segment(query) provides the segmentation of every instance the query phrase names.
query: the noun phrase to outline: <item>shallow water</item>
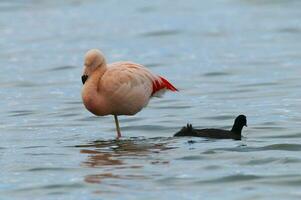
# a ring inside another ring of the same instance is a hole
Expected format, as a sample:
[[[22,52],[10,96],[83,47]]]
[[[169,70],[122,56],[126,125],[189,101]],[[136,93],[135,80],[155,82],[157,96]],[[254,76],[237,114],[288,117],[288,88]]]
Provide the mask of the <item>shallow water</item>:
[[[202,199],[296,199],[300,199],[301,173],[301,131],[301,109],[300,76],[301,54],[300,36],[301,30],[301,1],[263,0],[232,0],[198,1],[161,1],[83,1],[79,0],[59,1],[4,1],[0,2],[0,108],[0,199]],[[180,89],[180,93],[166,94],[164,98],[153,99],[143,111],[132,117],[120,117],[124,139],[116,142],[113,117],[94,117],[83,108],[80,96],[83,55],[89,48],[102,48],[109,62],[121,60],[132,60],[145,65],[155,72],[165,76]],[[197,127],[211,127],[230,128],[237,114],[247,114],[249,127],[243,131],[243,141],[221,140],[209,140],[198,138],[171,138],[173,134],[188,122]]]

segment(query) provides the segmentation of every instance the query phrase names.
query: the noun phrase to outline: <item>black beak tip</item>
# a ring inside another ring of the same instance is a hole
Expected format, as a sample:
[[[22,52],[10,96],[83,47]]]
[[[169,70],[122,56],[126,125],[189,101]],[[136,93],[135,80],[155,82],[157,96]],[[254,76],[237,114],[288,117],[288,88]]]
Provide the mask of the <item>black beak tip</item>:
[[[88,78],[88,76],[86,75],[84,75],[80,78],[82,79],[82,83],[85,84],[85,83]]]

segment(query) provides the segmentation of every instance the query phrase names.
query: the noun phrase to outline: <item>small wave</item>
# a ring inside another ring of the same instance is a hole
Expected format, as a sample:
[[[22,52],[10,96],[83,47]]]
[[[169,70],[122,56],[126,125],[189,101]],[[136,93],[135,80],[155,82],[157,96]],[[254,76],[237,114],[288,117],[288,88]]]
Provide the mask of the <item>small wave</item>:
[[[186,156],[176,159],[179,160],[190,160],[188,161],[193,160],[203,160],[205,157],[199,155],[196,155],[192,156]]]
[[[280,84],[277,82],[261,82],[263,83],[259,83],[247,84],[241,84],[240,87],[259,87],[263,86],[261,87],[268,86],[276,86]]]
[[[301,145],[299,144],[272,144],[274,145],[270,145],[263,147],[259,148],[262,150],[276,150],[291,151],[301,151]]]
[[[181,31],[177,30],[161,30],[157,31],[151,31],[146,33],[140,34],[141,36],[146,37],[157,37],[168,36],[177,35],[181,33]]]
[[[143,65],[148,67],[147,68],[159,67],[165,65],[161,63],[147,63],[149,64],[145,64]]]
[[[224,120],[233,119],[231,120],[235,119],[236,116],[230,115],[224,115],[220,116],[216,116],[208,117],[203,117],[204,119],[217,120]]]
[[[48,172],[49,171],[65,171],[70,170],[70,168],[54,167],[36,167],[38,168],[33,168],[26,170],[30,172],[44,171]]]
[[[231,75],[231,73],[225,72],[211,72],[203,74],[203,76],[208,77],[226,76]]]
[[[9,112],[12,113],[8,116],[13,117],[18,117],[31,115],[36,113],[35,111],[31,110],[17,110]]]
[[[278,139],[276,138],[281,139],[296,138],[300,138],[301,137],[301,133],[297,133],[295,134],[291,134],[279,135],[275,135],[260,137],[263,138],[273,138]]]
[[[147,130],[158,131],[166,130],[170,130],[170,128],[165,126],[157,125],[135,125],[137,126],[133,125],[135,126],[124,126],[123,129],[124,131],[131,130],[135,130],[135,131],[139,130],[143,131]]]
[[[271,144],[273,145],[269,145],[262,147],[249,147],[243,146],[232,148],[221,148],[211,149],[214,151],[226,151],[243,152],[247,152],[264,151],[301,151],[301,145],[299,144]]]
[[[235,175],[227,176],[215,179],[209,180],[200,181],[196,182],[199,184],[216,183],[223,183],[236,182],[247,181],[259,179],[263,178],[261,176],[251,175],[237,174],[239,175]]]
[[[290,33],[292,34],[299,33],[297,34],[301,33],[301,29],[296,27],[288,27],[284,28],[281,28],[277,30],[278,32],[283,33]]]
[[[66,65],[68,66],[61,66],[52,68],[48,71],[57,71],[68,70],[73,69],[78,67],[74,66],[70,66]]]
[[[287,164],[290,163],[300,163],[301,161],[301,159],[293,158],[266,158],[262,159],[257,159],[251,160],[247,162],[244,163],[244,165],[263,165],[273,163]]]
[[[45,148],[48,146],[44,146],[38,145],[36,146],[31,146],[21,147],[24,149],[30,149],[41,148]]]

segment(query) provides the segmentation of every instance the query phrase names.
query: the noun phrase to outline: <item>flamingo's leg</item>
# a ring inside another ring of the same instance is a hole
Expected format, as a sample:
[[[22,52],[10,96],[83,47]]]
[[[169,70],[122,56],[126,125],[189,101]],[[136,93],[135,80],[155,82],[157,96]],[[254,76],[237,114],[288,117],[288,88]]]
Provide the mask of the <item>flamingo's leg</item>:
[[[117,115],[114,115],[115,122],[117,133],[117,138],[118,140],[121,136],[121,133],[119,124]]]

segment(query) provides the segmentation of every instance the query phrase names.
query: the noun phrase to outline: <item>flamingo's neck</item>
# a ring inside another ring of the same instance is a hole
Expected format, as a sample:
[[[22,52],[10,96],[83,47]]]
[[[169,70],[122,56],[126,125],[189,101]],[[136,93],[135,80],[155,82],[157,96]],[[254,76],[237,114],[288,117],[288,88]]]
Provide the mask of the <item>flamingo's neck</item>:
[[[96,69],[95,69],[88,79],[87,82],[88,87],[90,88],[90,87],[94,90],[98,90],[99,88],[98,89],[99,85],[99,82],[104,74],[106,72],[107,68],[106,64],[104,64],[100,66]]]
[[[91,112],[96,115],[107,115],[109,111],[107,106],[105,105],[107,104],[105,99],[101,91],[101,85],[100,81],[107,69],[106,66],[101,66],[100,68],[95,70],[90,76],[84,85],[82,92],[82,96],[83,102],[86,108]]]

